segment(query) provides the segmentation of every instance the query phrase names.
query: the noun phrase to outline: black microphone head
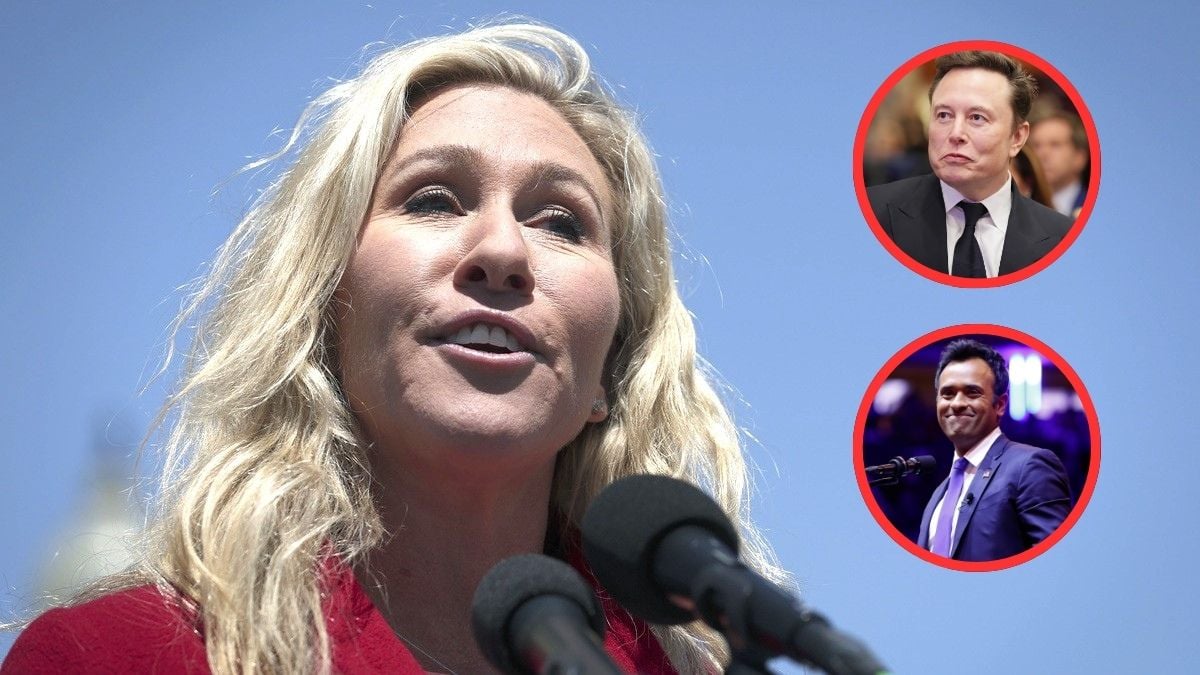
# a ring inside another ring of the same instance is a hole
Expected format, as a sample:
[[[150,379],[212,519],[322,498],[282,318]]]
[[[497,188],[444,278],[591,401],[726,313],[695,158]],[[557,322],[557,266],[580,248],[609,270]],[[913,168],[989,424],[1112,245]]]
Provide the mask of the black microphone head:
[[[910,459],[909,461],[912,473],[916,474],[931,473],[936,469],[937,463],[935,458],[930,455],[922,455]]]
[[[472,604],[472,625],[476,641],[487,659],[503,672],[525,672],[517,656],[511,651],[509,623],[514,613],[527,601],[543,595],[558,595],[568,598],[579,605],[593,630],[602,638],[605,631],[605,621],[603,613],[591,587],[571,566],[564,562],[541,554],[527,554],[508,558],[498,563],[486,574],[477,587]]]
[[[696,525],[707,530],[735,553],[738,549],[738,536],[732,524],[719,506],[706,494],[691,484],[665,476],[635,475],[618,480],[601,492],[590,505],[582,521],[583,550],[590,567],[602,586],[627,610],[652,623],[675,624],[688,622],[696,618],[692,613],[674,605],[654,580],[653,571],[655,549],[664,537],[679,526]]]

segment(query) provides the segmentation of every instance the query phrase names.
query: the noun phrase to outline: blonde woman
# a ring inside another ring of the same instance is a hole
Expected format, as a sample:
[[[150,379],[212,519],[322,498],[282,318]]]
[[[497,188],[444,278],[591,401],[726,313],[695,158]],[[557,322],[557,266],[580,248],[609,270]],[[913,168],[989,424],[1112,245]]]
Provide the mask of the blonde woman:
[[[674,289],[661,187],[651,154],[634,121],[599,84],[580,45],[562,33],[535,25],[498,25],[415,42],[378,55],[358,77],[335,86],[316,101],[291,138],[295,159],[232,234],[179,326],[195,321],[196,332],[181,384],[163,412],[171,422],[161,512],[147,536],[142,563],[67,608],[52,610],[31,624],[9,655],[6,669],[255,672],[487,672],[469,631],[469,604],[477,582],[500,558],[545,550],[581,566],[577,526],[588,501],[614,479],[637,472],[683,476],[709,490],[743,530],[749,563],[774,579],[783,578],[747,519],[745,468],[736,429],[699,366],[692,324]],[[712,672],[727,656],[723,640],[702,625],[648,628],[605,599],[609,651],[624,668],[644,672]]]

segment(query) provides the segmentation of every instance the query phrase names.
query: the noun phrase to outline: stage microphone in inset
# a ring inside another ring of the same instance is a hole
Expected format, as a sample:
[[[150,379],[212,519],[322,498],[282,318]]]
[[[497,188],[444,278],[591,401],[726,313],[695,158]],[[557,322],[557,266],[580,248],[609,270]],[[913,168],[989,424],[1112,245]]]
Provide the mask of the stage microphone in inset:
[[[604,490],[592,503],[582,521],[583,546],[586,559],[598,580],[627,610],[654,624],[680,624],[699,618],[724,634],[734,653],[763,653],[787,656],[835,675],[876,675],[887,671],[861,642],[833,628],[825,618],[801,605],[796,599],[742,564],[737,558],[738,536],[733,526],[717,504],[695,486],[668,477],[641,475],[620,479]]]
[[[604,650],[602,641],[605,624],[603,613],[591,588],[574,569],[563,562],[538,553],[508,558],[495,565],[479,583],[472,604],[472,623],[476,641],[486,658],[502,672],[512,674],[579,674],[620,675],[620,671]]]
[[[865,470],[869,485],[881,484],[888,485],[898,484],[900,478],[909,475],[918,475],[924,473],[932,473],[936,468],[937,464],[935,458],[929,455],[923,455],[907,459],[898,456],[884,464],[868,467]]]

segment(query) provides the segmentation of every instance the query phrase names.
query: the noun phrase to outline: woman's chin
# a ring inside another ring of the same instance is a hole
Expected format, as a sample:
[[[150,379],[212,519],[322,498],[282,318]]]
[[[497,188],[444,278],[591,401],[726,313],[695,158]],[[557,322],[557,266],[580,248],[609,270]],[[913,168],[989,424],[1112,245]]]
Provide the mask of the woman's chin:
[[[392,455],[394,462],[410,471],[475,470],[481,469],[498,477],[507,468],[523,472],[553,461],[558,451],[576,437],[583,427],[584,420],[569,422],[560,417],[547,417],[542,410],[531,410],[502,405],[483,408],[466,405],[423,410],[423,414],[383,433],[384,437],[374,439],[372,453]]]

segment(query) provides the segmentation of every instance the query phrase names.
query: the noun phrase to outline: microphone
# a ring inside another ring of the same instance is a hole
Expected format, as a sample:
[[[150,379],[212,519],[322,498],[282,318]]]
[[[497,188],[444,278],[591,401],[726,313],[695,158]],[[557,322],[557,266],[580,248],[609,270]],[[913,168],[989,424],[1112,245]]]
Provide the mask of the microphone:
[[[884,464],[869,467],[865,469],[869,485],[881,484],[888,485],[896,485],[901,477],[908,475],[918,475],[922,473],[932,473],[936,468],[937,464],[935,458],[929,454],[906,459],[898,456]]]
[[[663,476],[638,475],[615,481],[594,500],[582,520],[583,547],[586,559],[598,580],[626,609],[652,623],[677,624],[700,618],[725,635],[733,652],[784,655],[836,675],[874,675],[887,671],[862,643],[832,627],[827,620],[745,566],[737,559],[738,537],[733,525],[714,501],[693,485]]]
[[[502,672],[512,674],[545,674],[549,673],[619,675],[620,671],[604,650],[602,640],[605,628],[605,619],[593,591],[577,572],[566,563],[540,554],[527,554],[508,558],[495,565],[483,578],[477,588],[472,602],[472,624],[476,641],[486,658]]]

